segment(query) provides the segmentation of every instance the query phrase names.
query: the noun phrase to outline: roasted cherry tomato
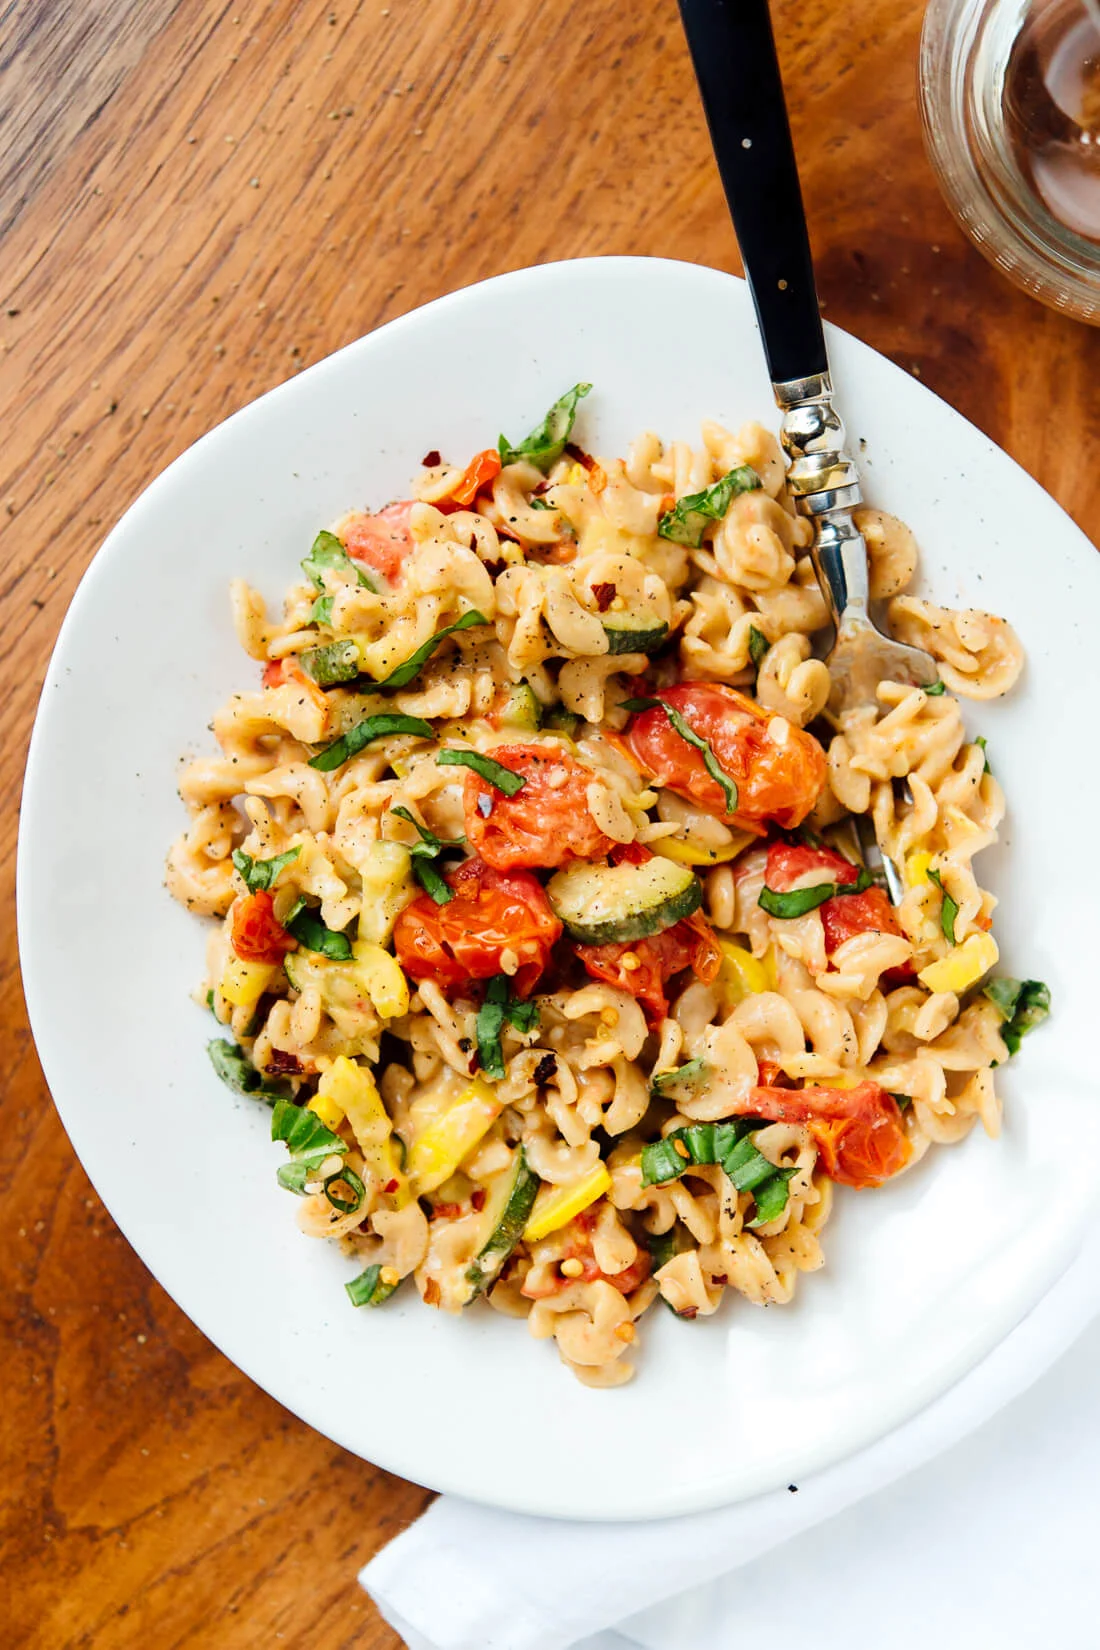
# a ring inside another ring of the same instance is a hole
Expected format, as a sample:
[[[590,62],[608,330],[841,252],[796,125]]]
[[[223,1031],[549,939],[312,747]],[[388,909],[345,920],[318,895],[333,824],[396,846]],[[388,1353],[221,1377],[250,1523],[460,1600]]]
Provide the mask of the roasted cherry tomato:
[[[286,952],[295,948],[297,943],[293,937],[276,919],[272,895],[266,890],[240,897],[233,906],[231,924],[231,942],[234,952],[243,961],[266,963],[279,963]]]
[[[785,828],[795,828],[812,810],[826,778],[826,755],[817,740],[803,730],[768,711],[730,687],[696,682],[683,682],[661,691],[661,696],[710,747],[719,766],[738,785],[737,811],[728,815],[725,791],[706,769],[703,753],[678,734],[663,709],[656,707],[634,715],[626,732],[626,743],[636,760],[660,784],[716,815],[743,828],[760,831],[763,821],[773,820]],[[773,722],[786,731],[781,743],[772,738],[768,729]]]
[[[818,1147],[821,1169],[832,1179],[859,1188],[876,1186],[905,1168],[912,1154],[900,1108],[890,1094],[869,1079],[851,1089],[809,1087],[798,1090],[767,1086],[753,1087],[737,1110],[742,1114],[807,1125]]]
[[[847,940],[866,931],[901,936],[903,932],[886,893],[876,886],[855,894],[837,894],[818,908],[824,929],[826,954],[830,957]],[[835,883],[839,886],[857,881],[859,868],[842,855],[828,848],[816,848],[777,841],[769,846],[765,882],[774,892],[786,892],[805,877],[804,887],[812,885],[812,881]],[[883,976],[887,989],[913,976],[913,965],[907,962]]]
[[[721,959],[710,925],[700,911],[688,918],[682,919],[660,934],[632,943],[615,943],[598,946],[576,945],[575,950],[590,975],[611,984],[635,997],[642,1005],[648,1021],[653,1025],[667,1015],[669,1005],[664,987],[672,977],[688,968],[705,984],[717,977]]]
[[[414,547],[409,528],[409,517],[414,501],[406,500],[390,504],[376,514],[360,514],[349,518],[342,527],[340,537],[349,556],[380,574],[391,584],[400,576],[404,561]]]
[[[495,449],[488,449],[479,453],[471,460],[462,476],[445,499],[437,501],[437,507],[445,513],[466,508],[473,504],[479,491],[498,475],[502,467],[499,452]]]
[[[518,867],[554,868],[571,859],[602,859],[616,845],[599,828],[588,809],[586,791],[595,774],[572,757],[553,745],[519,744],[494,747],[492,758],[525,779],[523,787],[510,798],[470,770],[466,774],[463,798],[467,837],[471,847],[491,866],[503,870]]]
[[[518,993],[526,997],[542,975],[562,925],[552,913],[541,884],[528,871],[499,872],[475,855],[444,875],[455,897],[442,906],[423,893],[400,913],[394,931],[394,950],[405,973],[415,980],[433,980],[443,991],[452,991],[475,980],[484,980],[502,972],[502,952],[510,949],[520,961],[512,980]]]

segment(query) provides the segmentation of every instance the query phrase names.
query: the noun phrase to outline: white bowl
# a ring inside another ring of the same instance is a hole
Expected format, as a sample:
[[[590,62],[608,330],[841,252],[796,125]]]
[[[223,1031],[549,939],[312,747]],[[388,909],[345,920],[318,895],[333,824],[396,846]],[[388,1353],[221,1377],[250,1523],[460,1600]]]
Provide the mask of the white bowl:
[[[1099,1214],[1100,1126],[1091,1037],[1098,882],[1079,843],[1100,809],[1094,756],[1100,563],[1086,540],[1032,479],[922,385],[850,336],[828,332],[840,404],[863,465],[870,499],[909,521],[923,547],[925,587],[940,600],[1002,612],[1019,628],[1030,663],[1011,699],[967,711],[1010,798],[1003,844],[984,858],[983,873],[1004,901],[997,915],[1004,971],[1050,982],[1055,1013],[1002,1075],[1006,1132],[939,1151],[894,1186],[861,1194],[841,1189],[825,1239],[827,1269],[802,1279],[794,1306],[764,1311],[732,1298],[714,1319],[685,1323],[658,1309],[644,1320],[636,1381],[612,1392],[585,1389],[520,1324],[479,1308],[456,1320],[424,1308],[410,1289],[380,1311],[353,1311],[341,1287],[353,1265],[297,1231],[291,1200],[277,1188],[267,1109],[231,1097],[206,1063],[212,1023],[187,995],[202,974],[204,929],[163,891],[163,854],[185,821],[174,787],[180,755],[209,747],[212,710],[255,672],[234,641],[225,586],[242,573],[277,603],[317,528],[346,508],[399,495],[429,448],[458,458],[532,424],[565,387],[582,377],[595,383],[577,428],[586,446],[614,454],[640,429],[693,440],[700,418],[769,420],[772,403],[746,288],[737,279],[689,264],[612,257],[527,269],[448,296],[362,339],[248,407],[197,443],[150,486],[111,534],[82,582],[62,629],[41,700],[25,785],[19,871],[20,940],[28,1005],[44,1069],[74,1147],[114,1218],[178,1304],[233,1361],[298,1416],[351,1451],[426,1485],[527,1512],[588,1518],[640,1518],[703,1509],[790,1482],[870,1442],[927,1403],[986,1354],[1060,1274]]]

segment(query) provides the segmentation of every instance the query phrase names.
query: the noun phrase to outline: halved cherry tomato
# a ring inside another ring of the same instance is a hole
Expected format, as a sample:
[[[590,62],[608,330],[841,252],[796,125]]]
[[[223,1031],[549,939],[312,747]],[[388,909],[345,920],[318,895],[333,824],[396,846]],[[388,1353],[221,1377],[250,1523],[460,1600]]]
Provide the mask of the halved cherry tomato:
[[[290,685],[297,687],[318,705],[327,717],[329,709],[323,689],[301,668],[293,654],[280,659],[268,661],[264,668],[262,680],[264,688],[273,688]]]
[[[668,1013],[668,1002],[664,987],[671,978],[689,967],[702,982],[709,983],[720,971],[721,955],[708,920],[698,911],[656,935],[634,942],[617,942],[597,946],[578,944],[573,948],[590,976],[610,983],[635,997],[642,1005],[650,1024],[658,1023]],[[614,845],[608,855],[612,863],[641,864],[654,857],[651,850],[639,843]]]
[[[786,724],[786,740],[779,744],[767,734],[774,715],[732,688],[716,684],[683,682],[661,690],[661,697],[680,713],[689,727],[709,744],[720,767],[738,785],[737,811],[728,815],[724,790],[706,769],[703,753],[678,735],[663,709],[656,707],[634,715],[626,732],[626,742],[634,757],[657,782],[710,812],[749,830],[760,831],[762,821],[773,820],[785,828],[797,826],[812,810],[826,778],[826,755],[817,740],[794,724]]]
[[[488,449],[479,453],[471,460],[460,479],[444,499],[436,501],[436,507],[445,513],[466,508],[474,502],[479,491],[498,475],[502,467],[499,452],[495,449]]]
[[[818,908],[824,929],[826,955],[830,957],[847,940],[866,931],[901,936],[903,932],[886,893],[876,886],[857,894],[837,894]],[[775,892],[787,892],[803,878],[842,885],[857,881],[859,868],[841,854],[824,847],[816,848],[777,841],[769,846],[765,882]],[[913,976],[912,962],[907,962],[883,976],[887,989]]]
[[[414,548],[409,528],[409,518],[414,501],[406,500],[392,503],[376,514],[363,513],[349,518],[342,527],[340,537],[349,556],[380,574],[391,584],[399,577],[404,561]]]
[[[752,1088],[736,1110],[741,1114],[807,1125],[818,1148],[821,1168],[828,1177],[857,1188],[875,1187],[904,1168],[912,1155],[900,1109],[891,1095],[869,1079],[849,1090],[833,1089],[822,1086],[794,1090],[763,1085]]]
[[[279,963],[285,953],[295,948],[297,940],[276,920],[272,895],[266,890],[240,897],[233,906],[231,922],[231,945],[237,957],[244,961],[267,963]]]
[[[551,745],[519,744],[494,747],[492,758],[525,779],[523,787],[510,798],[470,770],[466,774],[463,800],[467,838],[472,848],[491,866],[503,870],[518,867],[554,868],[571,859],[602,859],[615,845],[596,823],[588,809],[586,791],[596,775],[571,756]]]
[[[501,972],[501,953],[509,948],[521,962],[512,980],[517,992],[525,997],[540,979],[562,926],[551,910],[541,884],[528,871],[500,872],[474,855],[444,875],[455,897],[445,905],[437,905],[427,893],[419,896],[400,913],[394,931],[394,950],[403,969],[414,980],[433,980],[443,991],[452,991],[474,980],[483,980]]]

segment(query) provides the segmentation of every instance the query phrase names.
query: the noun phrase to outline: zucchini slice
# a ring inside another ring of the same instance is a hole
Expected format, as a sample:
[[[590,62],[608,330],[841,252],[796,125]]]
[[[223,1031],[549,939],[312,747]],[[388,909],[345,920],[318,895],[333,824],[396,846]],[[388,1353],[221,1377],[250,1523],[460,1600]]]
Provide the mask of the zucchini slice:
[[[527,1165],[524,1149],[521,1144],[517,1150],[512,1168],[501,1173],[489,1196],[484,1213],[488,1235],[484,1244],[467,1270],[466,1279],[473,1287],[471,1300],[492,1284],[523,1234],[540,1183],[539,1178]]]
[[[643,864],[597,865],[580,862],[558,871],[546,887],[551,908],[575,941],[592,945],[636,941],[659,933],[698,909],[702,900],[702,886],[692,869],[656,855]]]
[[[609,643],[608,651],[612,655],[635,653],[651,653],[661,645],[668,633],[669,625],[662,621],[656,623],[649,617],[632,618],[628,615],[621,615],[614,625],[605,623],[604,627]]]
[[[530,685],[525,681],[512,685],[506,690],[505,701],[498,717],[501,727],[512,727],[525,731],[536,731],[540,726],[541,705]]]

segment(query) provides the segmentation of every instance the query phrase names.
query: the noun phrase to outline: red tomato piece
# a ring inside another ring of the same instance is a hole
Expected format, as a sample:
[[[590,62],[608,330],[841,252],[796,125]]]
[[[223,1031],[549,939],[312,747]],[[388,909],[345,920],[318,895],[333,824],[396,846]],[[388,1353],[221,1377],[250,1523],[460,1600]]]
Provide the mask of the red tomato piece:
[[[414,547],[409,528],[409,517],[414,501],[406,500],[392,503],[376,514],[363,513],[349,518],[342,528],[340,536],[345,549],[350,557],[375,571],[392,584],[398,579],[405,560]]]
[[[285,953],[295,948],[297,943],[293,937],[275,918],[273,896],[266,890],[240,897],[233,906],[231,922],[231,945],[237,957],[244,961],[274,964],[280,962]]]
[[[475,980],[485,980],[501,972],[501,954],[506,948],[514,952],[521,963],[512,980],[518,994],[528,996],[544,971],[562,926],[551,910],[541,884],[527,871],[500,872],[474,855],[444,875],[455,896],[448,904],[438,905],[426,893],[419,896],[399,915],[394,932],[395,952],[405,973],[415,980],[433,980],[445,991],[453,991]]]
[[[296,658],[291,655],[279,660],[268,661],[264,669],[262,680],[265,688],[293,685],[315,702],[327,717],[329,713],[329,707],[323,689],[301,667]]]
[[[773,820],[785,828],[795,828],[811,811],[826,779],[826,757],[821,745],[811,735],[790,723],[784,744],[774,742],[767,731],[773,715],[736,690],[717,684],[683,682],[661,691],[661,696],[711,748],[719,766],[738,785],[737,811],[728,815],[724,790],[706,769],[703,753],[678,735],[664,710],[658,707],[634,715],[626,732],[626,743],[637,762],[663,786],[739,827],[760,832],[764,821]]]
[[[672,977],[689,967],[703,983],[709,983],[719,972],[721,956],[709,923],[700,911],[657,935],[631,943],[614,943],[597,946],[576,945],[575,950],[590,975],[627,992],[641,1002],[649,1023],[654,1024],[667,1015],[669,1005],[664,987]]]
[[[876,886],[855,894],[839,894],[824,902],[818,909],[823,923],[826,954],[830,957],[847,940],[861,933],[874,931],[900,936],[903,932],[886,893]],[[832,849],[790,844],[780,841],[769,845],[765,882],[775,892],[787,892],[803,878],[813,875],[815,881],[835,883],[839,886],[857,881],[860,868]],[[887,989],[913,976],[913,964],[908,962],[883,976]]]
[[[901,1112],[892,1096],[869,1079],[851,1089],[832,1089],[822,1086],[793,1090],[763,1085],[754,1087],[737,1109],[740,1114],[807,1125],[819,1149],[821,1167],[828,1177],[857,1188],[875,1187],[904,1168],[912,1155]]]
[[[769,845],[765,880],[767,887],[776,892],[787,892],[804,878],[806,886],[816,883],[856,883],[860,869],[844,856],[830,848],[788,843],[778,839]]]
[[[518,744],[493,748],[492,758],[525,779],[523,787],[510,798],[473,772],[467,770],[463,798],[467,837],[471,847],[490,865],[503,871],[515,867],[554,868],[571,859],[603,859],[615,845],[599,828],[588,809],[586,792],[595,775],[571,756],[552,745]]]
[[[436,502],[436,507],[445,513],[469,507],[475,500],[479,491],[498,475],[502,467],[499,452],[495,449],[487,449],[475,455],[448,496]]]

